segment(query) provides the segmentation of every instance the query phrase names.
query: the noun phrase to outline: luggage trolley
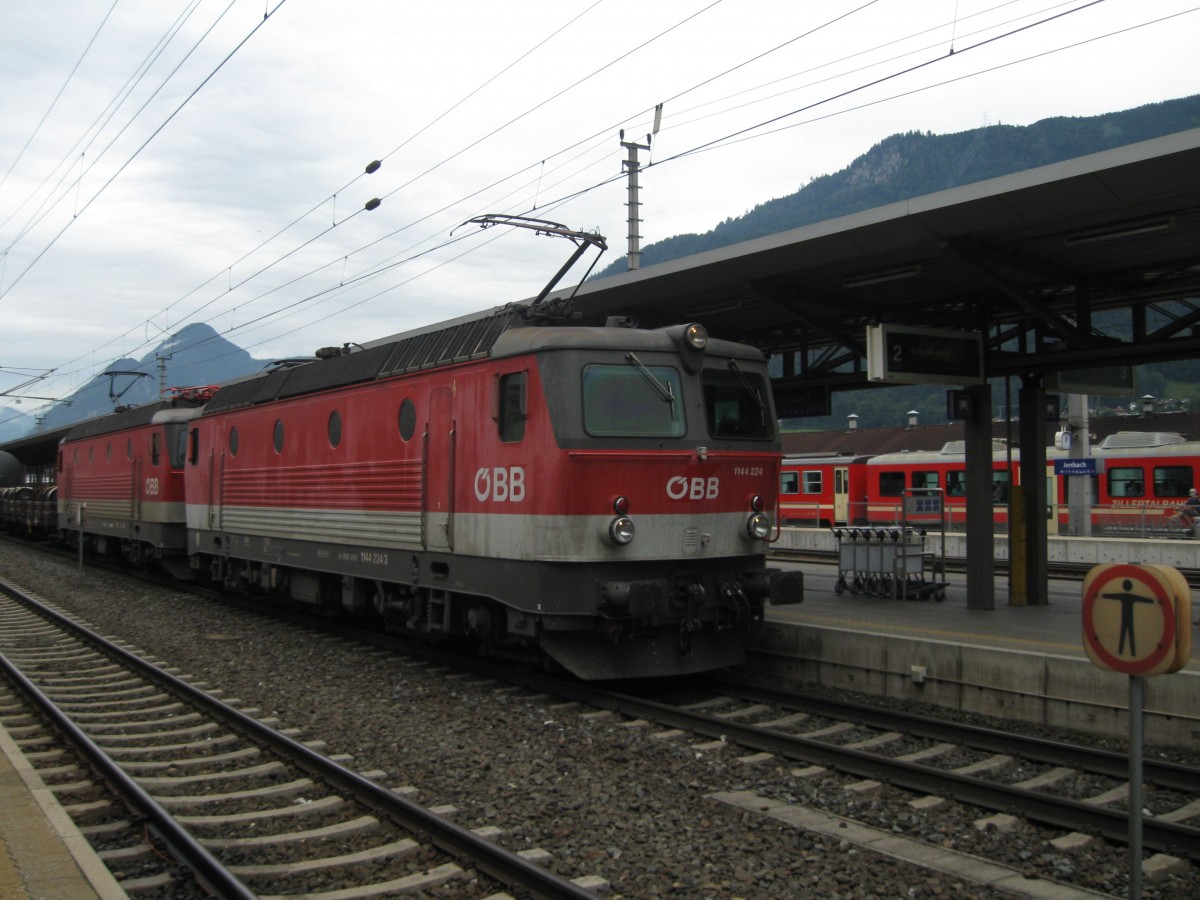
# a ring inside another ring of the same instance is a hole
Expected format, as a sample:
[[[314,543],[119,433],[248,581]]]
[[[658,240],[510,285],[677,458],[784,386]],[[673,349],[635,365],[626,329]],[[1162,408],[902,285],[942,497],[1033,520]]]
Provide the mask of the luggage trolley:
[[[831,529],[838,542],[839,573],[834,589],[838,595],[848,592],[901,599],[945,599],[944,508],[941,489],[917,489],[905,492],[904,514],[900,526],[860,527],[839,527]],[[942,533],[942,557],[937,561],[925,548],[926,529],[909,523],[936,518]]]

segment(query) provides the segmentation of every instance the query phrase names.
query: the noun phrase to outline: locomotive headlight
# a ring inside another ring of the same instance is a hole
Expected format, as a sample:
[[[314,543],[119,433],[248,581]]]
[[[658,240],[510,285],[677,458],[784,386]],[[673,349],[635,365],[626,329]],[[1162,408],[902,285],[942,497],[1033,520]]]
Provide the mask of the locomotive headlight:
[[[707,331],[703,326],[697,323],[694,323],[687,326],[684,333],[684,339],[687,345],[692,349],[697,350],[701,350],[705,349],[708,339]]]
[[[770,521],[769,516],[761,512],[756,512],[747,519],[746,531],[749,537],[755,540],[765,540],[769,537],[770,531]]]
[[[635,528],[633,520],[627,516],[622,515],[613,519],[609,527],[609,536],[614,543],[621,546],[629,544],[633,540],[635,532]]]

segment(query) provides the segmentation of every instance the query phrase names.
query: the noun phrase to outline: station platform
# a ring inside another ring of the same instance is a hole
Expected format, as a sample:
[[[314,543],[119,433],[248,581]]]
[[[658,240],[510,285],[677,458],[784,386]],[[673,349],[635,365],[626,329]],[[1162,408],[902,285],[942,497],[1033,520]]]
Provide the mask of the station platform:
[[[9,733],[0,725],[0,898],[11,900],[124,900],[127,896],[27,760]]]
[[[993,717],[1028,722],[1120,739],[1128,737],[1129,677],[1100,668],[1089,660],[1083,641],[1083,602],[1081,581],[1051,581],[1048,605],[1010,606],[1006,579],[998,579],[993,610],[968,609],[964,574],[948,574],[944,599],[894,600],[886,596],[834,592],[839,570],[837,564],[791,563],[777,559],[771,563],[805,570],[805,601],[799,605],[767,608],[765,629],[751,639],[747,670],[778,682],[812,683],[871,695],[925,703]],[[1144,721],[1146,743],[1194,749],[1200,744],[1200,634],[1200,604],[1191,610],[1193,649],[1189,663],[1177,673],[1145,677]]]

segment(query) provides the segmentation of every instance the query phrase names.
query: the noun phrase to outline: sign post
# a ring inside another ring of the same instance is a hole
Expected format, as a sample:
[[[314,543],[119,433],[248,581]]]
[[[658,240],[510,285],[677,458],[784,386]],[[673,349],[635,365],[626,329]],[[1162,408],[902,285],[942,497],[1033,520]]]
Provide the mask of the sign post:
[[[1168,566],[1117,564],[1094,566],[1088,573],[1083,584],[1083,640],[1086,652],[1096,666],[1129,676],[1129,898],[1141,897],[1142,872],[1143,723],[1144,677],[1175,672],[1187,664],[1191,649],[1191,594],[1186,580],[1178,570]]]

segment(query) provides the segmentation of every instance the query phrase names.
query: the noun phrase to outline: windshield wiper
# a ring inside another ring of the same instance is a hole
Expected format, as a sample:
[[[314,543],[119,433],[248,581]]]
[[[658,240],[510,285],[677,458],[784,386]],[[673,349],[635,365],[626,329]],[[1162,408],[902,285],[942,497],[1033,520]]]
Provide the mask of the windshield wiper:
[[[766,417],[766,404],[758,388],[743,371],[739,368],[734,360],[730,359],[728,364],[731,371],[733,371],[745,389],[755,400],[759,407],[760,421],[765,425]]]
[[[674,404],[676,399],[670,384],[664,382],[654,375],[640,360],[633,352],[627,352],[626,358],[652,387],[664,402],[671,404],[671,415],[674,416]]]

